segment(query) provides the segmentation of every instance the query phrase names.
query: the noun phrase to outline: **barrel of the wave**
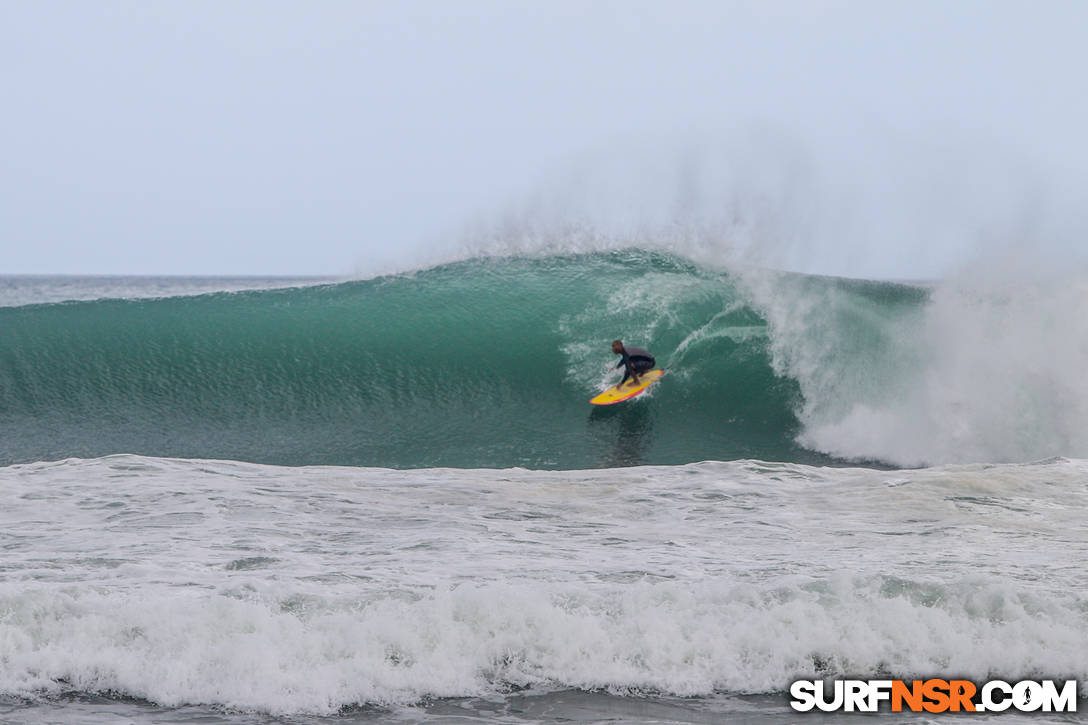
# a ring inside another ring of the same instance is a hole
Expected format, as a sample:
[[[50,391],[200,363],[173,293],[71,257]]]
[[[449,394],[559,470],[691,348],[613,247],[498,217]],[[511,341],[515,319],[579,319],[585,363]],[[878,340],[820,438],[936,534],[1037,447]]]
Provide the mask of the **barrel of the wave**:
[[[637,383],[633,380],[610,388],[590,399],[590,403],[596,405],[610,405],[625,401],[640,395],[648,389],[666,373],[664,369],[653,369],[643,374]]]

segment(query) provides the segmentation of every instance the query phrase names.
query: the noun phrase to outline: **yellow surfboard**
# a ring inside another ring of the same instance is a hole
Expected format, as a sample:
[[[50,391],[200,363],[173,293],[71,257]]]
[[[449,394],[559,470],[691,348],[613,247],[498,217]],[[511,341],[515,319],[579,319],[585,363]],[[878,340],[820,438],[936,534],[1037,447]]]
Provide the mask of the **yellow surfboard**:
[[[621,402],[639,395],[647,390],[650,386],[664,375],[665,371],[661,369],[654,369],[642,374],[637,385],[629,379],[623,386],[614,386],[592,398],[589,402],[595,405],[609,405]]]

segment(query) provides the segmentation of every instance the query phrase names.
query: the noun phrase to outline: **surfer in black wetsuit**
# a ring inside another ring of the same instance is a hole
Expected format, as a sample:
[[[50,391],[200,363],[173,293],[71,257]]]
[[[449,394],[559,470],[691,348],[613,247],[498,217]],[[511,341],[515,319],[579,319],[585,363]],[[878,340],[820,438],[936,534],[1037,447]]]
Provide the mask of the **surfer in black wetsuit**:
[[[630,376],[636,385],[639,383],[639,375],[648,371],[656,365],[654,357],[648,351],[635,347],[625,347],[621,340],[615,340],[612,344],[612,352],[623,357],[616,367],[625,366],[625,374],[618,386],[622,386]]]

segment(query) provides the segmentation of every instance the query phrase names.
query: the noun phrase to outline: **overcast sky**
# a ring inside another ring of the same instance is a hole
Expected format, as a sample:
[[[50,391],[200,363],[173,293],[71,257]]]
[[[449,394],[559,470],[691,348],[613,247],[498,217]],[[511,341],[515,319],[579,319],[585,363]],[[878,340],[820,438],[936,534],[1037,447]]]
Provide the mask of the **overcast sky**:
[[[403,266],[509,234],[521,250],[581,226],[597,239],[669,239],[677,249],[715,247],[763,264],[863,276],[929,277],[945,273],[987,246],[1031,243],[1064,254],[1083,254],[1088,206],[1088,2],[836,2],[503,2],[38,1],[0,0],[0,229],[3,251],[0,273],[350,275]]]

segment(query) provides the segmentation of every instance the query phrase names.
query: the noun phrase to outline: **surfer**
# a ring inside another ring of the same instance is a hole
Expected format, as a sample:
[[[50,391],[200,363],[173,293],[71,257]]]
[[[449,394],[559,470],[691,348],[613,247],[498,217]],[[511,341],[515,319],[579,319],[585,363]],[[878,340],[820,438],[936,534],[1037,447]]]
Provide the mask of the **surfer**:
[[[625,374],[618,387],[623,385],[629,376],[637,386],[639,382],[639,375],[648,371],[655,366],[655,359],[648,351],[635,347],[625,347],[620,339],[612,342],[612,352],[623,357],[616,367],[625,366]]]

